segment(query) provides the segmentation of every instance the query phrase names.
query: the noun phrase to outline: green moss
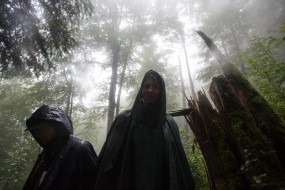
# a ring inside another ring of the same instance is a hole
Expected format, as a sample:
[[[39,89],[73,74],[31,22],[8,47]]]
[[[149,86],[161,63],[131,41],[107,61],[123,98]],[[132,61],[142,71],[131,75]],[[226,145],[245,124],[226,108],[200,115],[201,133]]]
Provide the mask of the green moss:
[[[232,129],[236,138],[243,148],[247,150],[251,156],[247,156],[244,161],[244,169],[246,165],[245,173],[250,176],[253,183],[252,185],[256,185],[274,187],[274,185],[284,178],[280,169],[280,164],[271,142],[269,139],[258,126],[258,123],[256,119],[256,115],[251,114],[256,112],[258,113],[262,110],[267,110],[264,108],[268,108],[268,104],[262,102],[265,100],[255,91],[241,74],[235,70],[234,66],[228,65],[226,72],[231,75],[230,81],[228,76],[227,80],[222,77],[218,77],[212,81],[212,86],[216,87],[211,90],[217,90],[216,94],[218,94],[222,104],[223,104],[222,110],[219,110],[224,116]],[[257,104],[256,109],[258,110],[254,110],[249,106],[254,103]],[[268,117],[268,113],[261,117]],[[262,183],[258,184],[254,181],[260,182],[262,179]],[[251,100],[250,95],[256,98],[252,99]],[[242,97],[237,96],[237,94],[241,95]],[[276,178],[277,175],[282,176]],[[245,88],[241,90],[242,87],[246,87]],[[248,101],[248,99],[253,101]]]

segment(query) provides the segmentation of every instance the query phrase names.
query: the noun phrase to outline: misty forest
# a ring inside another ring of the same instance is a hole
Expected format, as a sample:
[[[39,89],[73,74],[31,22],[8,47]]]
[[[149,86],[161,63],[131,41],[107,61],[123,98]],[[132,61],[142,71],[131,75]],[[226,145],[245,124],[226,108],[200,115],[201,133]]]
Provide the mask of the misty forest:
[[[285,0],[118,0],[0,0],[0,180],[0,190],[21,190],[41,149],[26,129],[26,119],[38,108],[44,104],[58,105],[72,118],[74,129],[74,134],[91,142],[98,155],[105,140],[108,129],[119,112],[131,108],[145,72],[152,69],[161,74],[165,80],[167,96],[167,112],[173,116],[179,127],[181,139],[198,189],[224,190],[233,189],[285,189],[285,20]]]

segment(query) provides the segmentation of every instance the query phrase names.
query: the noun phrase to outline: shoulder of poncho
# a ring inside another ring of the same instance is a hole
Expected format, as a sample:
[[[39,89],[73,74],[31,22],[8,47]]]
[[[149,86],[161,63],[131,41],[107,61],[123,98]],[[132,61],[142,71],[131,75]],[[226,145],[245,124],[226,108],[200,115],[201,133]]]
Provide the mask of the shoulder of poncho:
[[[68,144],[69,142],[71,146],[74,147],[80,148],[86,146],[87,146],[92,144],[90,142],[80,138],[80,137],[75,136],[71,135]]]
[[[127,110],[125,110],[119,113],[117,117],[129,117],[131,113],[131,109]]]
[[[113,122],[113,126],[115,123],[116,125],[129,119],[131,115],[131,110],[126,110],[121,112],[120,112],[115,119],[114,124]]]
[[[175,121],[171,115],[167,114],[166,115],[166,121],[170,123],[168,124],[175,124]]]
[[[168,114],[166,116],[166,121],[168,124],[172,132],[177,133],[179,133],[179,130],[177,125],[173,117]]]

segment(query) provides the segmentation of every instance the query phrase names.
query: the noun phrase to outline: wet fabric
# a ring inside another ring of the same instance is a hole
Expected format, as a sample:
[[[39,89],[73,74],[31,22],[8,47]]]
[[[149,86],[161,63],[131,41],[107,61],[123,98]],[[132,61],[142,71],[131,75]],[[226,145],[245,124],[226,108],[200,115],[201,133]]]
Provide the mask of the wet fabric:
[[[161,128],[157,127],[150,127],[142,125],[138,125],[137,127],[134,127],[131,138],[131,152],[133,152],[134,166],[134,189],[138,190],[143,189],[141,190],[147,189],[164,190],[167,186],[167,182],[165,181],[166,177],[166,155],[164,141],[163,132]]]
[[[124,111],[117,116],[111,127],[104,145],[99,156],[99,164],[100,164],[95,190],[158,190],[162,189],[167,190],[184,190],[195,189],[195,185],[181,142],[177,125],[171,116],[166,115],[166,99],[164,82],[161,76],[153,71],[149,71],[156,75],[159,79],[161,90],[159,99],[155,104],[150,107],[146,106],[143,102],[142,91],[142,85],[131,110]]]
[[[42,105],[27,121],[27,129],[32,130],[37,123],[44,121],[55,122],[57,123],[56,127],[60,127],[61,134],[58,136],[60,137],[52,147],[43,145],[41,143],[43,150],[39,156],[22,190],[86,190],[93,189],[96,178],[97,170],[97,156],[91,144],[90,143],[72,135],[72,123],[68,116],[60,108],[46,105]]]

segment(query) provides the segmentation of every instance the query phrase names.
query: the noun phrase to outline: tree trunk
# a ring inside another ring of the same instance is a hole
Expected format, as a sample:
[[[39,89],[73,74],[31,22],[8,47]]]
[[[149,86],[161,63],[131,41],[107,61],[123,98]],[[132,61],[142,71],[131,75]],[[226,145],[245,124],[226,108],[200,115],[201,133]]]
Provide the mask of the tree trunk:
[[[73,107],[73,100],[74,96],[75,86],[74,80],[72,74],[70,75],[70,79],[68,79],[68,76],[64,73],[67,85],[67,91],[68,95],[67,93],[66,107],[65,111],[67,115],[71,118],[72,111]]]
[[[223,38],[220,38],[221,42],[222,42],[222,46],[224,50],[226,58],[230,57],[228,55],[228,51],[225,43]]]
[[[197,32],[203,39],[209,48],[212,53],[218,60],[222,68],[223,73],[227,81],[230,85],[234,92],[242,103],[244,105],[246,105],[246,107],[253,116],[255,120],[256,127],[260,128],[263,133],[271,140],[274,147],[282,165],[283,170],[285,173],[285,149],[284,151],[285,143],[285,124],[281,119],[274,111],[270,106],[266,100],[253,88],[249,82],[232,64],[228,62],[220,51],[210,38],[202,32]]]
[[[205,94],[198,92],[198,100],[190,102],[189,104],[193,111],[190,117],[189,115],[187,120],[191,121],[189,124],[201,149],[203,155],[205,160],[211,181],[210,185],[212,189],[248,189],[246,184],[244,181],[243,176],[239,175],[240,171],[240,166],[235,158],[235,156],[231,150],[229,145],[227,142],[227,137],[221,125],[220,119],[217,111],[213,109],[210,103]]]
[[[200,147],[206,163],[208,171],[212,189],[250,189],[254,190],[265,189],[281,189],[285,187],[285,171],[284,166],[285,148],[285,124],[278,116],[259,93],[252,87],[248,81],[232,64],[228,62],[210,39],[204,33],[199,33],[209,47],[212,52],[217,58],[222,68],[223,76],[213,78],[210,88],[209,93],[212,100],[215,105],[216,109],[215,111],[204,93],[198,91],[198,100],[192,100],[188,101],[189,107],[193,110],[191,114],[186,117],[189,125]]]
[[[234,45],[235,44],[238,57],[239,62],[240,64],[240,68],[243,74],[246,76],[246,70],[241,56],[241,52],[238,41],[235,30],[232,24],[230,25],[230,29],[232,33],[234,41]]]
[[[108,113],[107,118],[107,131],[109,131],[109,130],[114,118],[115,104],[116,104],[115,99],[116,87],[117,83],[118,67],[119,57],[120,49],[121,45],[119,43],[115,45],[114,46],[112,49],[112,69],[110,86],[109,91]]]
[[[121,77],[119,83],[119,88],[117,96],[116,110],[115,115],[116,117],[119,113],[120,109],[120,104],[121,94],[125,77],[125,73],[129,59],[130,55],[131,57],[131,53],[133,46],[133,33],[135,29],[135,22],[136,20],[134,16],[133,18],[132,31],[129,39],[130,43],[125,56],[123,58],[123,69],[121,75]]]
[[[182,43],[184,52],[185,58],[187,69],[189,80],[191,92],[191,96],[195,99],[197,99],[196,94],[194,88],[194,86],[191,73],[190,70],[189,64],[188,55],[186,47],[184,35],[182,33],[181,35]]]
[[[122,69],[121,77],[120,79],[118,88],[119,88],[117,96],[116,110],[115,115],[116,117],[119,113],[120,109],[120,101],[122,89],[125,77],[125,73],[127,66],[129,54],[131,52],[128,52],[124,60],[123,71]]]
[[[178,55],[179,69],[180,80],[181,86],[181,90],[182,106],[184,108],[186,108],[187,104],[186,106],[185,94],[184,96],[185,92],[185,88],[184,83],[182,70],[182,66],[181,62],[180,55]],[[188,133],[189,133],[189,128],[185,122],[184,124],[185,132]]]
[[[127,50],[127,52],[125,56],[123,58],[123,67],[120,80],[119,83],[119,88],[117,96],[116,110],[115,115],[116,117],[119,113],[120,109],[120,104],[121,94],[122,90],[125,77],[125,73],[129,59],[129,57],[130,57],[133,46],[133,36],[131,33],[130,40],[130,44]],[[134,28],[135,18],[134,20],[133,18],[132,34],[134,30]]]
[[[71,93],[70,100],[70,105],[69,114],[68,112],[70,119],[72,119],[73,105],[74,98],[75,86],[74,81],[72,81]]]
[[[182,100],[182,107],[185,108],[186,108],[186,102],[184,94],[185,92],[185,87],[183,78],[182,67],[180,56],[179,54],[178,56],[179,68],[180,80],[181,88],[182,94],[181,92]]]
[[[65,77],[67,84],[68,91],[66,103],[66,107],[65,112],[70,118],[71,120],[72,118],[73,105],[74,93],[75,89],[75,85],[74,80],[72,75],[70,81],[66,75],[65,76]],[[72,127],[72,132],[73,130],[73,125]]]
[[[284,172],[285,172],[285,124],[281,119],[270,106],[266,100],[253,88],[246,78],[244,78],[240,72],[231,64],[225,64],[222,68],[224,74],[226,79],[229,84],[235,84],[230,86],[235,93],[239,95],[238,97],[242,104],[246,106],[249,112],[254,118],[255,127],[261,130],[261,131],[266,137],[270,139],[272,145],[273,145],[278,156]]]

